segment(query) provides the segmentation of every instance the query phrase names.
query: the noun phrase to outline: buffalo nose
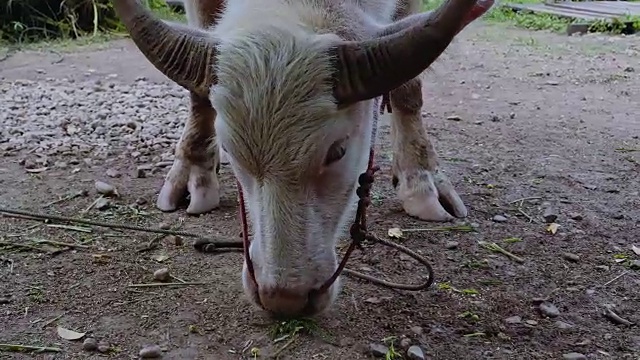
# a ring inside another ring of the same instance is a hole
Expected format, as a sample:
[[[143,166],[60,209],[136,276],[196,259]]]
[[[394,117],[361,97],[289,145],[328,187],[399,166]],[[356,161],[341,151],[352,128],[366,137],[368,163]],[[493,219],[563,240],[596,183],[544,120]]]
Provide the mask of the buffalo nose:
[[[258,292],[260,302],[266,310],[280,316],[296,316],[301,315],[310,311],[308,307],[310,303],[310,292],[306,290],[277,287],[270,287],[266,288],[261,288]]]

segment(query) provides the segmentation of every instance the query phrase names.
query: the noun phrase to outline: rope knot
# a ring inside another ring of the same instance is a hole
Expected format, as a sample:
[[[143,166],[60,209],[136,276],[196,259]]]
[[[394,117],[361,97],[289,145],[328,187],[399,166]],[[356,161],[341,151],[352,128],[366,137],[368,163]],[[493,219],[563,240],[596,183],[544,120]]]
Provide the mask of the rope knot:
[[[359,250],[363,250],[362,243],[366,240],[367,232],[360,223],[353,223],[350,228],[350,233],[351,239],[352,241]]]

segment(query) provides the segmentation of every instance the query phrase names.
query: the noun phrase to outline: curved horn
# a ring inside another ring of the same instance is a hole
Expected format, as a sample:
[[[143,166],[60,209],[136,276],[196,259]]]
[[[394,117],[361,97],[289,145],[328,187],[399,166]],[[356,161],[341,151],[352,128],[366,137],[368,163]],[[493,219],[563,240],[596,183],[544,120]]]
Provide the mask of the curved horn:
[[[112,0],[117,14],[124,24],[132,39],[138,48],[153,65],[171,80],[191,91],[201,94],[208,94],[210,86],[215,83],[216,79],[213,66],[216,54],[216,44],[206,32],[182,25],[165,22],[155,16],[137,0]]]
[[[388,92],[417,76],[432,64],[444,51],[453,39],[464,27],[491,7],[493,0],[480,0],[480,5],[475,4],[477,0],[448,0],[435,11],[413,15],[388,26],[381,33],[382,37],[358,42],[346,42],[339,45],[334,49],[337,60],[334,82],[334,96],[340,106],[348,105],[356,102],[373,98]]]

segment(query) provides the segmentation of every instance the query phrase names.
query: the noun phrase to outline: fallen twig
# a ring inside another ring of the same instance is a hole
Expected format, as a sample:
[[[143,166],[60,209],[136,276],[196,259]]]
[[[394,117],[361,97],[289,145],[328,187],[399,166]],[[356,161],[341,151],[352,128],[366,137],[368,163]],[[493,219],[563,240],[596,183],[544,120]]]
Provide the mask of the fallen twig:
[[[43,251],[43,249],[33,246],[24,244],[14,243],[10,242],[0,241],[0,246],[7,246],[19,248],[28,249],[32,250]]]
[[[633,325],[634,323],[621,317],[617,314],[610,308],[609,307],[605,307],[605,309],[603,313],[603,315],[611,321],[617,324],[619,324],[629,326]]]
[[[517,199],[509,202],[509,204],[511,204],[519,202],[523,202],[529,200],[538,200],[543,198],[539,196],[533,196],[531,197],[526,197]]]
[[[73,248],[83,248],[87,249],[92,247],[85,245],[72,243],[60,242],[51,240],[41,239],[28,239],[31,241],[40,244],[47,244],[51,245],[68,247]]]
[[[157,283],[135,284],[131,284],[126,286],[130,288],[137,287],[152,287],[173,286],[180,286],[201,285],[205,285],[208,283],[204,282],[176,282],[172,283]]]
[[[62,352],[61,348],[41,346],[35,346],[15,344],[0,344],[0,350],[9,351],[26,351],[49,352]]]
[[[537,221],[523,210],[519,207],[517,210],[523,215],[528,218],[530,222],[537,223]]]
[[[457,231],[470,232],[475,231],[474,227],[473,227],[469,225],[454,225],[452,226],[445,226],[430,228],[421,228],[405,229],[401,229],[402,232],[416,232],[437,231]]]
[[[74,231],[89,233],[92,233],[92,229],[87,227],[83,227],[67,225],[55,224],[47,224],[48,227],[59,228]]]
[[[495,243],[491,243],[483,241],[478,241],[478,244],[487,249],[494,252],[500,253],[519,263],[524,263],[524,259],[504,249]]]
[[[624,272],[620,274],[614,278],[603,284],[602,287],[605,287],[609,285],[620,278],[628,273],[628,271],[624,271]]]
[[[103,198],[103,196],[101,195],[92,202],[88,207],[84,209],[81,213],[83,215],[90,211],[97,203],[99,200]]]
[[[297,341],[297,333],[296,335],[295,333],[291,335],[290,339],[272,354],[271,354],[270,358],[275,359],[279,357],[281,353],[295,342],[296,339]]]
[[[60,318],[66,314],[66,312],[63,313],[48,321],[44,323],[43,323],[41,327],[44,328],[49,325],[60,319]]]
[[[639,152],[640,150],[640,148],[619,148],[615,149],[615,150],[622,153],[635,152]]]

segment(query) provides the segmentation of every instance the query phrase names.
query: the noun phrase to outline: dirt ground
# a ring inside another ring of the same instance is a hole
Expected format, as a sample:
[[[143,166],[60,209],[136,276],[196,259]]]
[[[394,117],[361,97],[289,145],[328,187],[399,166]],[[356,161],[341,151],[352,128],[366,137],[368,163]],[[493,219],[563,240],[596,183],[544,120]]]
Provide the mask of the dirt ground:
[[[637,327],[614,323],[602,314],[606,307],[630,322],[640,324],[640,257],[631,246],[640,246],[640,62],[639,37],[580,36],[574,37],[520,30],[478,22],[466,30],[437,65],[425,75],[425,123],[436,142],[442,165],[470,210],[467,221],[476,224],[478,232],[431,231],[413,232],[400,242],[427,255],[436,271],[436,285],[419,293],[384,289],[348,277],[337,306],[317,319],[326,336],[301,336],[281,354],[280,359],[368,359],[371,345],[395,336],[396,359],[408,357],[401,346],[419,345],[429,359],[640,359],[640,332]],[[143,346],[158,344],[165,359],[250,359],[251,348],[258,347],[261,358],[274,352],[284,342],[274,343],[267,332],[271,320],[245,300],[240,282],[241,256],[237,253],[213,255],[196,252],[187,238],[181,246],[164,237],[155,250],[137,251],[157,235],[92,227],[89,233],[23,219],[0,217],[0,240],[33,246],[40,249],[0,246],[0,343],[60,347],[61,353],[28,354],[0,351],[1,359],[135,359]],[[62,53],[51,51],[17,53],[0,63],[0,206],[139,225],[182,224],[181,230],[236,238],[239,232],[234,184],[230,168],[222,166],[223,203],[220,209],[199,217],[187,216],[184,210],[163,214],[153,206],[187,114],[188,94],[158,73],[126,39]],[[369,213],[370,228],[383,237],[391,227],[426,228],[442,226],[405,217],[391,187],[388,118],[383,118],[377,161],[383,167],[375,183],[376,201]],[[348,266],[398,280],[415,281],[419,267],[393,250],[376,245],[354,255]],[[60,339],[55,326],[88,333],[111,348],[107,354],[83,351],[82,342]],[[128,288],[128,284],[153,282],[152,272],[163,267],[182,280],[208,284],[182,287]],[[86,209],[98,196],[93,184],[97,179],[114,185],[120,194],[106,210]],[[479,246],[478,241],[494,242],[525,260],[522,264]],[[81,243],[87,246],[66,251],[36,244],[33,239]],[[557,210],[557,233],[549,233],[542,213],[550,206]],[[89,195],[49,204],[64,196],[85,190]],[[135,169],[150,163],[143,176]]]

